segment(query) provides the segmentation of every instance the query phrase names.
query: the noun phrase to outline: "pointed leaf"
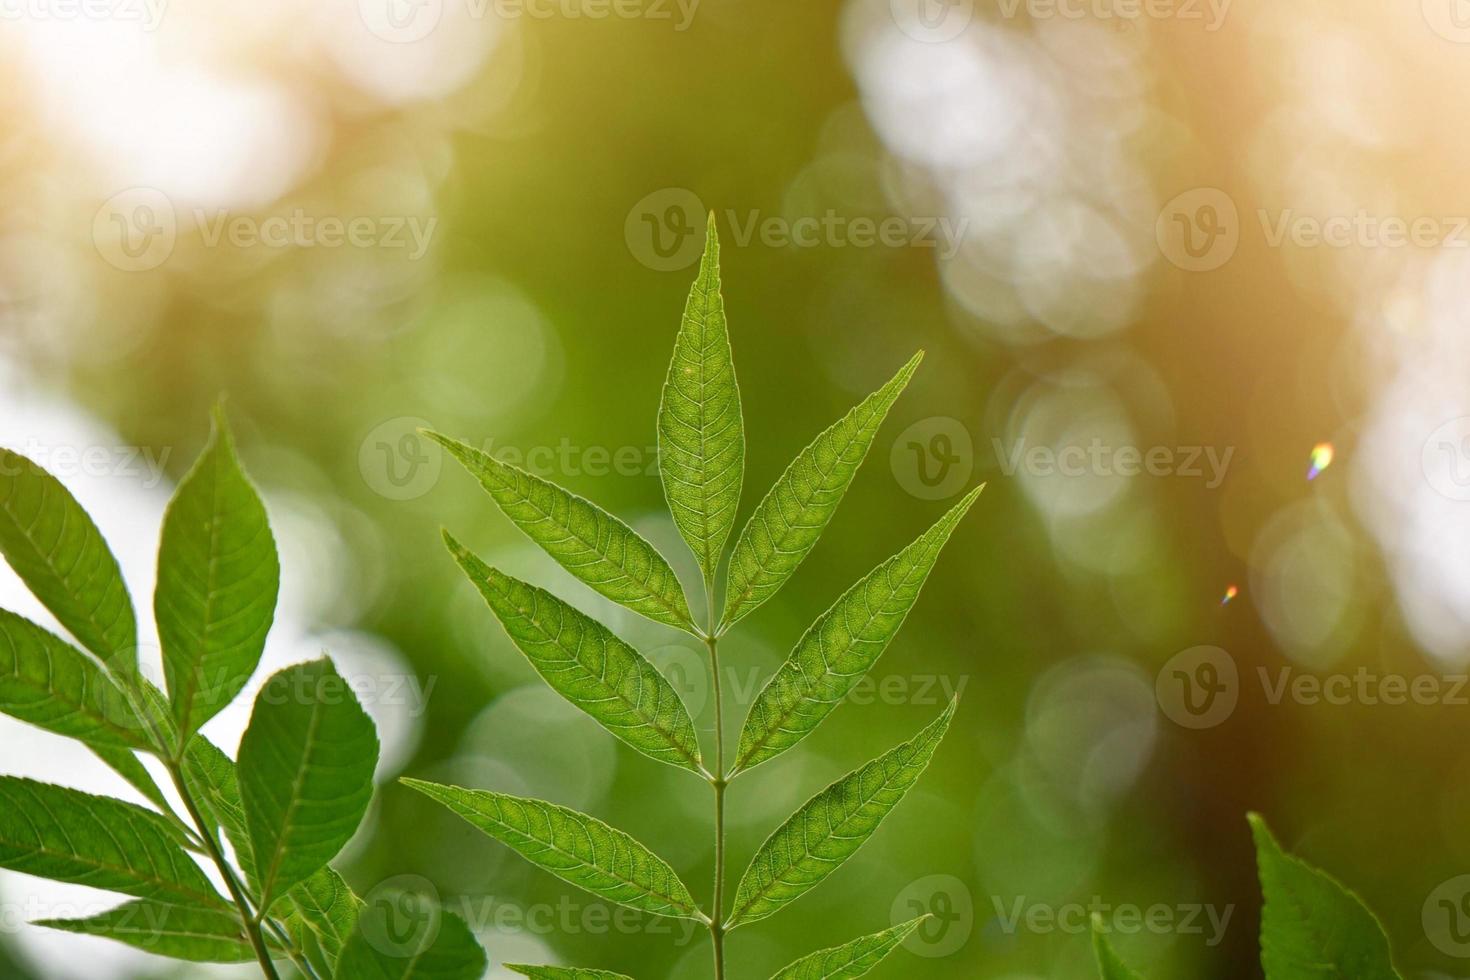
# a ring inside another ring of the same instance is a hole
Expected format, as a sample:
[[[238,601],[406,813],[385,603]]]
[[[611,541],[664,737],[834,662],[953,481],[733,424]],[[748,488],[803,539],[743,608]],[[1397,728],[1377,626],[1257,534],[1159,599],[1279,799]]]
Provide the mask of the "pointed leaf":
[[[423,948],[403,949],[392,943],[374,943],[369,935],[359,929],[344,947],[336,976],[342,980],[481,980],[488,967],[487,957],[467,925],[455,914],[444,910],[438,920],[438,928],[424,938]]]
[[[288,897],[292,911],[290,919],[293,935],[318,953],[328,976],[335,975],[341,952],[356,930],[363,903],[351,890],[338,873],[328,867],[320,870],[290,892]]]
[[[1142,980],[1141,976],[1126,965],[1113,949],[1106,935],[1106,927],[1100,915],[1094,913],[1092,920],[1093,946],[1100,972],[1101,980]]]
[[[654,759],[698,773],[703,772],[698,741],[691,718],[674,688],[644,657],[602,625],[547,592],[509,576],[483,562],[446,532],[445,543],[470,580],[475,584],[514,643],[552,688],[633,748]]]
[[[140,721],[113,680],[91,659],[58,637],[19,615],[0,609],[0,712],[54,733],[80,740],[89,745],[125,749],[149,747]]]
[[[860,938],[840,946],[813,953],[789,965],[773,976],[772,980],[853,980],[868,973],[909,937],[926,917],[921,917],[878,933]]]
[[[533,980],[632,980],[625,975],[597,969],[558,967],[554,966],[536,966],[517,964],[505,964],[505,968]]]
[[[713,213],[708,223],[706,248],[687,302],[663,391],[658,418],[659,467],[665,493],[675,524],[695,555],[707,583],[712,581],[736,516],[744,473],[745,440],[739,390],[734,371],[721,288],[718,237]]]
[[[1262,818],[1254,813],[1249,818],[1256,845],[1259,873],[1265,900],[1261,930],[1262,962],[1268,980],[1318,980],[1324,976],[1351,977],[1355,980],[1401,980],[1392,964],[1389,943],[1379,922],[1358,897],[1328,875],[1283,851]]]
[[[942,715],[912,739],[839,780],[805,805],[763,843],[740,882],[728,924],[730,928],[767,918],[824,880],[862,846],[923,773],[947,730],[957,707],[953,701]]]
[[[554,875],[608,901],[650,913],[677,918],[703,919],[692,896],[671,867],[632,837],[584,814],[543,801],[485,791],[446,786],[405,778],[402,782],[448,807],[471,824]]]
[[[538,477],[455,440],[432,432],[427,435],[444,446],[480,483],[513,522],[569,572],[602,595],[649,618],[694,633],[694,628],[686,597],[673,569],[652,545],[622,521],[591,502]]]
[[[274,901],[324,867],[354,835],[371,800],[379,746],[375,728],[345,681],[326,658],[282,670],[269,680],[256,699],[250,724],[241,741],[238,768],[239,788],[261,894],[261,908],[270,908]]]
[[[240,963],[257,959],[236,913],[221,909],[202,909],[139,899],[88,918],[42,920],[33,924],[66,932],[112,939],[152,954],[193,962],[208,963]]]
[[[209,444],[178,487],[166,511],[161,539],[154,604],[168,689],[182,735],[191,734],[229,703],[243,688],[258,665],[274,613],[279,586],[279,560],[264,506],[239,464],[222,410],[217,410]]]
[[[940,552],[982,488],[977,488],[911,545],[882,564],[851,588],[807,630],[786,662],[761,691],[750,710],[743,728],[733,774],[752,768],[781,754],[805,738],[844,700],[869,671],[904,622]]]
[[[117,563],[94,523],[65,487],[37,464],[10,450],[0,449],[0,551],[29,589],[83,646],[103,662],[127,673],[136,673],[137,649],[136,623],[132,604]]]
[[[731,557],[722,629],[729,627],[771,597],[789,578],[808,555],[838,507],[888,411],[904,389],[923,356],[921,350],[893,378],[822,433],[799,454],[764,497],[741,532]]]
[[[177,832],[160,815],[135,805],[58,786],[11,777],[0,777],[0,867],[28,874],[164,902],[220,907],[225,904],[199,868],[179,846]]]

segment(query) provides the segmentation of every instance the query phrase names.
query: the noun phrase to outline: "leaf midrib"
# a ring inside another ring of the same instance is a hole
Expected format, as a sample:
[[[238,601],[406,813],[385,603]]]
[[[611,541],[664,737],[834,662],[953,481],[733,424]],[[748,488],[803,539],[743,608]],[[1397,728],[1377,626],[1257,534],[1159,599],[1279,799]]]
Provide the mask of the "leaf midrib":
[[[910,743],[893,750],[895,755],[902,753],[906,755],[891,775],[886,775],[874,792],[864,798],[859,806],[850,812],[844,813],[840,821],[829,824],[828,831],[816,839],[823,843],[840,836],[839,831],[843,830],[869,806],[880,793],[888,789],[911,771],[914,757],[920,746]],[[783,879],[773,874],[770,881],[750,893],[745,901],[732,913],[729,922],[733,924],[739,921],[753,908],[768,897],[777,884],[783,883]],[[803,833],[799,857],[780,866],[782,871],[795,867],[814,854],[808,834]],[[863,769],[855,773],[838,780],[821,793],[817,798],[824,796],[832,789],[853,778],[861,785]],[[774,840],[796,822],[792,821],[777,830],[769,840]],[[766,853],[766,847],[764,843],[757,855]],[[880,758],[873,765],[886,761]],[[865,837],[858,845],[867,842]]]
[[[796,714],[796,709],[803,699],[793,699],[790,704],[785,705],[774,723],[766,725],[759,740],[737,760],[735,772],[742,771],[749,760],[769,745],[772,739],[787,721]],[[879,605],[880,609],[912,581],[914,571],[923,565],[922,559],[915,561],[909,565],[900,584],[892,587]],[[797,672],[801,679],[803,694],[815,688],[820,681],[835,675],[830,661],[823,655],[823,671],[818,681],[809,681],[798,665]],[[846,645],[843,652],[851,651],[860,642],[879,642],[875,640],[857,640],[857,636],[871,626],[884,613],[876,612],[868,616],[860,629],[849,631],[854,637],[853,642]],[[804,643],[807,635],[819,634],[819,628],[827,620],[824,614],[798,642],[798,653]],[[840,607],[852,593],[863,587],[868,579],[864,579],[841,596],[834,605],[834,609]],[[901,555],[884,565],[896,564]],[[876,661],[875,657],[864,671],[870,669]],[[794,658],[786,663],[795,663]]]
[[[702,759],[681,746],[671,730],[661,724],[655,719],[649,720],[647,714],[603,678],[608,658],[605,652],[602,658],[603,671],[594,671],[590,668],[543,625],[533,611],[521,615],[544,637],[542,641],[569,653],[573,662],[581,666],[589,676],[615,699],[626,706],[635,715],[645,719],[646,726],[661,735],[673,750],[698,770],[702,765]],[[603,642],[622,642],[609,632],[609,638]],[[501,595],[513,603],[513,598],[502,588]],[[532,591],[533,600],[540,598]],[[637,658],[636,650],[631,652]]]
[[[576,862],[579,866],[597,871],[620,883],[662,900],[670,907],[685,912],[697,911],[681,899],[651,888],[645,883],[631,879],[603,865],[591,863],[579,855],[566,851],[553,841],[541,839],[528,830],[523,830],[508,823],[502,818],[483,813],[466,806],[473,813],[497,825],[507,832],[521,836],[542,846],[558,855]],[[619,833],[610,827],[606,828],[617,840]],[[498,808],[504,805],[498,797],[492,796]],[[565,817],[562,813],[552,810],[555,815]],[[516,801],[524,803],[530,801]]]

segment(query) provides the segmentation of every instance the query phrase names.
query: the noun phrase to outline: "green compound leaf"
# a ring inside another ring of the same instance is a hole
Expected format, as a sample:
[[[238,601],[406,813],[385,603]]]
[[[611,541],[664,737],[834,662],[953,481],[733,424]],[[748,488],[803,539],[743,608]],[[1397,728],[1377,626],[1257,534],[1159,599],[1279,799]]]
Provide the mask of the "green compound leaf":
[[[687,301],[663,391],[658,417],[659,468],[665,493],[676,526],[695,555],[707,583],[712,581],[735,520],[744,474],[745,439],[739,390],[734,371],[720,281],[718,236],[713,213],[709,219],[705,252]]]
[[[802,958],[784,968],[774,975],[772,980],[853,980],[868,973],[909,937],[924,920],[925,916],[901,924],[879,933],[863,937],[837,947],[822,950]]]
[[[886,415],[911,378],[924,354],[921,350],[891,380],[823,432],[799,454],[764,497],[741,532],[731,558],[722,632],[770,598],[790,577],[812,549],[838,507]]]
[[[585,499],[474,448],[431,431],[427,434],[446,449],[477,479],[511,521],[574,576],[604,596],[651,619],[695,633],[687,599],[673,569],[650,543],[619,519]]]
[[[342,951],[356,931],[363,904],[337,872],[329,867],[320,870],[290,892],[288,898],[292,910],[287,922],[293,936],[308,952],[308,958],[328,976],[335,976]]]
[[[729,928],[765,919],[821,882],[857,852],[927,768],[955,713],[957,702],[952,702],[942,715],[912,739],[832,784],[802,807],[763,843],[741,880],[728,923]]]
[[[517,964],[505,964],[505,968],[533,980],[633,980],[625,975],[597,969],[558,967],[552,966],[536,966]]]
[[[602,625],[547,592],[505,574],[483,562],[446,532],[445,543],[469,579],[474,583],[516,646],[553,689],[634,749],[658,761],[703,774],[699,744],[691,718],[673,686],[644,657]]]
[[[140,899],[88,918],[42,920],[32,924],[71,933],[112,939],[152,954],[198,963],[240,963],[256,960],[255,955],[238,916],[230,911],[187,907]]]
[[[584,814],[543,801],[430,783],[413,779],[402,779],[406,785],[438,801],[488,835],[505,844],[541,868],[597,896],[620,905],[658,915],[707,921],[672,867],[630,836]]]
[[[261,908],[269,909],[274,901],[324,867],[354,835],[371,799],[379,746],[375,727],[329,659],[324,658],[280,671],[269,680],[256,699],[250,724],[241,741],[238,769],[239,789],[261,895]]]
[[[209,444],[176,490],[166,511],[160,545],[154,607],[163,654],[165,675],[176,719],[184,736],[191,734],[223,708],[241,691],[257,667],[273,617],[279,589],[279,560],[264,505],[238,463],[223,412],[217,408]]]
[[[128,673],[137,673],[136,624],[132,604],[117,563],[92,520],[62,484],[34,462],[12,451],[0,449],[0,551],[29,589],[85,649],[96,655],[102,662]]]
[[[750,710],[742,732],[733,775],[752,768],[785,752],[806,737],[842,702],[869,671],[903,623],[946,541],[984,487],[975,489],[918,540],[882,564],[851,588],[807,630],[786,662],[761,691]]]
[[[443,910],[438,919],[438,928],[414,949],[404,949],[391,942],[376,942],[360,928],[344,947],[336,976],[342,980],[481,980],[488,967],[486,955],[463,920],[452,913]]]
[[[12,777],[0,777],[0,867],[49,879],[88,886],[166,903],[220,907],[225,904],[199,868],[180,847],[178,834],[160,815],[135,805],[58,786]]]
[[[1320,980],[1324,977],[1350,977],[1354,980],[1402,980],[1392,965],[1389,944],[1380,923],[1356,895],[1325,873],[1284,852],[1260,815],[1250,814],[1249,820],[1256,844],[1259,874],[1265,899],[1261,930],[1262,962],[1268,980]]]
[[[54,733],[82,741],[90,746],[116,749],[149,748],[141,722],[118,687],[94,661],[58,637],[21,616],[0,609],[0,712]]]
[[[1126,965],[1118,956],[1107,939],[1106,928],[1101,916],[1094,914],[1092,918],[1092,930],[1094,951],[1102,980],[1142,980],[1141,976]]]

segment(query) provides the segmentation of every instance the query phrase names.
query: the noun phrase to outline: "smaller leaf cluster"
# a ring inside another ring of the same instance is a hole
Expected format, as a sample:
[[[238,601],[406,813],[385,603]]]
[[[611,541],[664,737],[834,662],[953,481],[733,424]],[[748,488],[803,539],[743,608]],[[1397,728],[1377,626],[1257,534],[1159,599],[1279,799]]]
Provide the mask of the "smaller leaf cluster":
[[[1357,980],[1403,980],[1392,964],[1389,943],[1380,923],[1359,897],[1329,875],[1284,851],[1261,816],[1252,813],[1249,817],[1257,854],[1258,871],[1265,900],[1261,926],[1261,962],[1267,980],[1319,980],[1328,976]],[[1102,980],[1144,980],[1120,959],[1107,938],[1107,923],[1099,916],[1093,916],[1094,947]]]
[[[570,603],[488,564],[446,532],[448,549],[521,653],[552,689],[645,757],[700,775],[716,792],[716,885],[712,906],[702,906],[670,865],[645,845],[594,817],[540,800],[411,780],[405,782],[550,873],[609,902],[657,915],[696,920],[712,931],[717,979],[724,976],[723,938],[729,931],[770,917],[836,872],[872,835],[927,768],[954,717],[954,703],[913,738],[845,776],[808,801],[766,840],[749,863],[727,912],[724,906],[723,800],[731,780],[795,747],[830,715],[872,668],[912,608],[943,547],[980,492],[976,488],[916,541],[866,574],[813,623],[752,704],[730,765],[717,721],[713,758],[702,750],[693,719],[673,686],[638,650]],[[729,550],[722,603],[716,589],[736,520],[744,478],[745,432],[721,289],[718,237],[711,217],[705,253],[684,310],[658,412],[659,469],[672,520],[697,561],[709,620],[701,626],[670,562],[624,521],[568,490],[442,434],[428,433],[467,469],[514,524],[572,575],[605,598],[703,640],[710,652],[718,719],[722,716],[717,645],[721,636],[777,593],[808,556],[843,500],[885,417],[919,366],[918,353],[886,383],[814,438],[758,503]],[[908,937],[919,920],[803,957],[776,974],[776,980],[862,977]],[[545,966],[512,967],[532,978],[618,978],[603,971]]]
[[[238,462],[223,414],[217,411],[210,441],[175,493],[164,516],[153,601],[166,691],[147,681],[140,662],[134,606],[116,560],[91,518],[61,483],[28,458],[0,449],[0,553],[70,636],[69,640],[12,612],[0,611],[0,712],[82,743],[144,795],[151,807],[21,778],[0,776],[0,868],[120,893],[131,900],[86,919],[46,919],[37,924],[76,934],[109,938],[158,955],[194,962],[258,963],[266,977],[276,978],[276,960],[290,960],[307,980],[413,977],[476,980],[487,959],[463,926],[442,928],[429,950],[377,949],[358,927],[363,904],[329,864],[355,833],[370,803],[379,747],[374,725],[328,658],[289,667],[271,677],[258,695],[235,761],[198,730],[241,693],[258,667],[276,607],[281,569],[265,506]],[[212,862],[226,886],[223,895],[204,873],[200,860]],[[167,793],[143,758],[168,775]]]

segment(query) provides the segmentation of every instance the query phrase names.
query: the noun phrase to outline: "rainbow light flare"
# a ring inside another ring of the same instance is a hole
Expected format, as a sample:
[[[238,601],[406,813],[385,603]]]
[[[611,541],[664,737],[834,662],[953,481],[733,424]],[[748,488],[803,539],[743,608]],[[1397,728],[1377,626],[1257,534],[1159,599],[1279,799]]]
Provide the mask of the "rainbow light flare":
[[[1225,606],[1238,596],[1239,590],[1235,583],[1228,586],[1220,603],[1221,606]]]
[[[1316,445],[1312,450],[1310,456],[1310,463],[1307,475],[1309,481],[1313,480],[1332,464],[1335,453],[1333,445],[1329,442],[1323,442]]]

